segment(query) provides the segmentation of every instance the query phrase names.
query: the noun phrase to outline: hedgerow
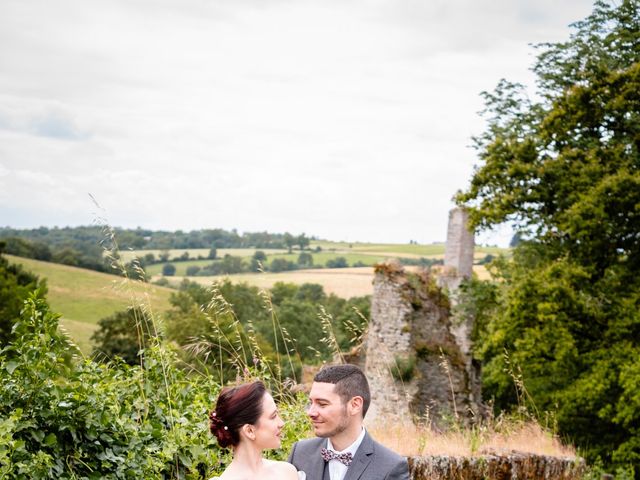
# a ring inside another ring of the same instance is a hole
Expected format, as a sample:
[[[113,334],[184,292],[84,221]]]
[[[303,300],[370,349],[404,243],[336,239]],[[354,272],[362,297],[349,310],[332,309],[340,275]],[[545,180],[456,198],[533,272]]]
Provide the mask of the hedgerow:
[[[58,329],[59,315],[51,312],[45,300],[34,294],[26,302],[20,319],[14,326],[14,342],[0,351],[0,469],[0,479],[204,479],[220,473],[230,460],[230,453],[218,447],[208,430],[208,413],[221,387],[220,382],[212,376],[194,374],[178,367],[177,356],[168,345],[159,341],[145,348],[142,366],[130,366],[118,360],[105,364],[79,357],[75,348]],[[310,431],[304,415],[303,398],[285,393],[281,384],[272,379],[269,372],[244,369],[240,374],[246,376],[259,376],[279,390],[276,394],[284,417],[292,420],[287,423],[282,449],[269,454],[273,458],[284,458],[292,443]]]

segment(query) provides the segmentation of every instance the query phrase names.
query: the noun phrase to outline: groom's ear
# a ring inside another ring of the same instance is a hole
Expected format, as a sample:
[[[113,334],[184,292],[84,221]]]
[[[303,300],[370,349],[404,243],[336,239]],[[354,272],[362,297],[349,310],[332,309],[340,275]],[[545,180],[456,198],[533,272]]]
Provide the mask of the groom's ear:
[[[355,415],[359,413],[362,414],[363,410],[363,397],[359,396],[354,396],[349,400],[348,405],[349,412],[351,415]]]

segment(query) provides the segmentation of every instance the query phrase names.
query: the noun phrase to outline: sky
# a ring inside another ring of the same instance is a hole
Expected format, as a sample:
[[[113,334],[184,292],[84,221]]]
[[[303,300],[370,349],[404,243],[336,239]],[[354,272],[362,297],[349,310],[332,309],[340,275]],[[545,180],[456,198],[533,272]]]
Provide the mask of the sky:
[[[569,24],[590,14],[592,3],[588,0],[241,0],[1,0],[0,5],[0,226],[20,228],[89,225],[102,218],[115,227],[186,231],[210,228],[299,233],[330,240],[399,243],[445,241],[448,215],[456,191],[467,188],[478,160],[470,139],[483,131],[481,91],[491,91],[502,77],[534,88],[532,44],[568,40]],[[508,226],[476,236],[478,244],[507,245],[512,231]]]

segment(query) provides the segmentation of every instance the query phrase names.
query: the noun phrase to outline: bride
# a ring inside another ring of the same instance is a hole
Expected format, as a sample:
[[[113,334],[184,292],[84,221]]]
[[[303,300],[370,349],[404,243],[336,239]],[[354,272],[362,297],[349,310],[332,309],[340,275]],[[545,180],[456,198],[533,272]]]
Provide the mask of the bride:
[[[215,409],[209,415],[210,429],[222,448],[233,448],[233,460],[220,477],[213,477],[222,480],[244,480],[257,478],[267,480],[304,480],[304,472],[297,472],[294,466],[286,462],[265,459],[262,455],[263,450],[279,448],[281,443],[281,433],[284,423],[279,414],[274,400],[261,380],[231,388],[224,387],[218,398]]]

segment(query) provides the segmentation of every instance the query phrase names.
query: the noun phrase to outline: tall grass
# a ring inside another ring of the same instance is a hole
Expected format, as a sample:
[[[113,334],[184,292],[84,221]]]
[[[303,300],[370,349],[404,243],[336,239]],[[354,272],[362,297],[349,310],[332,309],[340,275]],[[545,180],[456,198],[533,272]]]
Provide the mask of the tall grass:
[[[373,427],[368,429],[376,439],[393,450],[405,456],[428,455],[441,455],[470,457],[488,454],[497,455],[506,455],[517,452],[562,457],[576,457],[575,449],[562,443],[558,438],[534,420],[523,422],[505,415],[475,426],[447,431],[438,431],[427,425],[417,425],[410,423],[380,427]]]
[[[438,431],[430,423],[387,425],[383,428],[371,427],[370,431],[379,441],[403,455],[447,455],[470,456],[488,453],[508,453],[515,451],[561,456],[575,456],[575,450],[562,444],[552,431],[535,420],[535,415],[501,416],[478,420],[470,426],[463,426],[459,421],[456,408],[456,416],[449,431]],[[292,382],[282,377],[283,360],[289,364],[292,372],[295,359],[300,362],[300,357],[288,332],[280,324],[268,290],[261,289],[264,308],[271,314],[276,362],[270,362],[258,343],[250,323],[247,329],[249,334],[246,342],[244,330],[228,301],[221,295],[216,283],[210,286],[211,300],[200,308],[213,327],[217,338],[194,338],[185,348],[205,364],[216,358],[220,385],[224,382],[223,359],[229,358],[236,372],[236,383],[259,377],[267,381],[279,400],[293,404],[298,401],[291,384],[299,382],[295,377]],[[146,348],[142,327],[150,326],[151,330],[158,333],[153,346],[161,352],[166,348],[159,339],[163,330],[162,322],[152,309],[147,295],[140,295],[138,290],[130,287],[139,280],[130,278],[118,252],[114,230],[105,224],[105,257],[110,258],[114,269],[118,269],[123,278],[117,288],[124,288],[129,292],[132,306],[140,306],[143,313],[136,321],[141,351]],[[344,362],[345,358],[339,347],[333,327],[333,319],[321,306],[318,316],[325,336],[318,341],[330,347],[335,362]],[[293,426],[300,431],[291,433],[296,439],[311,434],[303,411],[298,411]],[[169,356],[161,356],[166,394],[170,395],[171,371],[175,366]],[[521,376],[514,370],[514,381],[524,403],[526,392]],[[145,278],[139,261],[133,258],[134,271],[139,278]],[[353,343],[362,343],[364,332],[354,330]],[[223,318],[231,318],[233,329],[225,329],[220,323]],[[441,353],[441,367],[450,375],[448,363]],[[211,370],[198,371],[195,367],[191,373],[198,375],[213,375]],[[151,321],[151,326],[142,324]],[[172,411],[170,417],[175,421]],[[141,387],[142,396],[145,389]]]

